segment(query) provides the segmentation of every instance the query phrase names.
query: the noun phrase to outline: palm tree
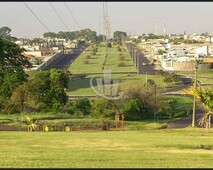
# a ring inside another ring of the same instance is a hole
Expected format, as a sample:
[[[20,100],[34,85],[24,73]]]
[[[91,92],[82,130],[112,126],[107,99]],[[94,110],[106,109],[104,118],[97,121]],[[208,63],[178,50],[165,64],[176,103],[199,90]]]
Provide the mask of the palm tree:
[[[213,114],[213,89],[200,89],[202,90],[198,91],[198,98],[199,100],[203,105],[205,109],[205,114],[202,118],[198,120],[198,123],[205,126],[206,128],[210,128],[211,126],[211,114]]]
[[[210,128],[211,126],[211,116],[213,113],[213,88],[202,88],[202,87],[198,89],[194,87],[190,87],[192,88],[185,89],[184,92],[185,94],[189,94],[194,95],[203,106],[205,110],[205,114],[197,121],[200,126],[203,127]]]

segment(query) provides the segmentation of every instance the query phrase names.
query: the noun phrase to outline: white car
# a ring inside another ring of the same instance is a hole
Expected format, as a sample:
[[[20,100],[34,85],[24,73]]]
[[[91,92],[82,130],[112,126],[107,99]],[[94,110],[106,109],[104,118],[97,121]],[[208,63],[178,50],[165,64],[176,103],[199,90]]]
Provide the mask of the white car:
[[[147,63],[142,63],[142,65],[147,65]]]

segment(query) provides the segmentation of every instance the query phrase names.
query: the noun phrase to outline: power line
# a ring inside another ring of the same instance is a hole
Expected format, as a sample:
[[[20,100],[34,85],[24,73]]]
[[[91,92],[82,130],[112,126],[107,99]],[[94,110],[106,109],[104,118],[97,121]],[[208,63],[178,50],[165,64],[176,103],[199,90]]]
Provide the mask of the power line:
[[[76,24],[77,24],[80,29],[81,29],[81,27],[74,16],[70,9],[66,3],[65,1],[64,3],[70,14],[74,20]]]
[[[50,1],[49,3],[53,9],[56,14],[59,18],[63,24],[67,29],[69,32],[70,30],[64,22],[55,9],[51,3]]]
[[[38,20],[49,32],[51,32],[47,27],[39,18],[32,10],[25,2],[23,2],[25,5],[31,12]]]

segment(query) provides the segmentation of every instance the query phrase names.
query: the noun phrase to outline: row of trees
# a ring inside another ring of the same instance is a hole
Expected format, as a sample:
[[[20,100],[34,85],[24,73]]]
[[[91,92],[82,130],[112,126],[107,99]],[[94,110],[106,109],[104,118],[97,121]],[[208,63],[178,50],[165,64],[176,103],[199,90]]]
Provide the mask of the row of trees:
[[[89,41],[96,42],[98,39],[98,37],[96,32],[89,29],[89,28],[85,28],[87,29],[78,30],[70,32],[65,32],[61,31],[57,33],[53,32],[47,32],[43,34],[44,39],[45,38],[49,38],[47,37],[54,39],[52,38],[65,39],[72,39],[70,40],[79,39],[86,39],[84,40]]]
[[[2,111],[3,110],[5,105],[11,97],[14,90],[16,88],[22,84],[27,80],[28,75],[24,72],[24,68],[26,68],[26,69],[31,67],[31,63],[23,56],[24,49],[22,49],[17,45],[5,39],[0,39],[0,111]]]
[[[65,89],[68,85],[68,75],[60,70],[53,69],[49,71],[45,71],[37,72],[33,74],[29,77],[26,73],[24,69],[29,69],[32,65],[23,54],[24,50],[17,45],[12,42],[5,39],[0,39],[0,112],[4,112],[8,114],[16,112],[21,112],[31,108],[37,110],[57,110],[60,106],[65,105],[68,99]]]
[[[44,71],[36,72],[31,76],[30,77],[27,82],[26,82],[14,90],[10,100],[10,105],[14,106],[15,110],[12,111],[14,112],[33,111],[58,111],[59,108],[65,106],[68,100],[68,97],[65,90],[68,86],[68,82],[69,80],[68,75],[61,70],[53,69],[49,70],[51,71]]]

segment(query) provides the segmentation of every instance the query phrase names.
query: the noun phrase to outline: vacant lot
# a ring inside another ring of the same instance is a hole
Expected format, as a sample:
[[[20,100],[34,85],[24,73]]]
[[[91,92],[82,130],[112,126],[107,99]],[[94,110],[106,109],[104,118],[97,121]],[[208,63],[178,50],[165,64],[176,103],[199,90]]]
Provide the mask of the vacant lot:
[[[148,167],[179,168],[183,168],[187,167],[194,168],[208,168],[213,167],[213,151],[211,150],[213,145],[212,140],[213,131],[212,130],[208,132],[204,129],[188,128],[184,130],[153,130],[131,131],[99,131],[81,132],[77,131],[73,132],[1,132],[0,137],[1,143],[0,147],[1,151],[0,158],[0,168],[58,168],[56,167],[65,168],[144,168]]]

